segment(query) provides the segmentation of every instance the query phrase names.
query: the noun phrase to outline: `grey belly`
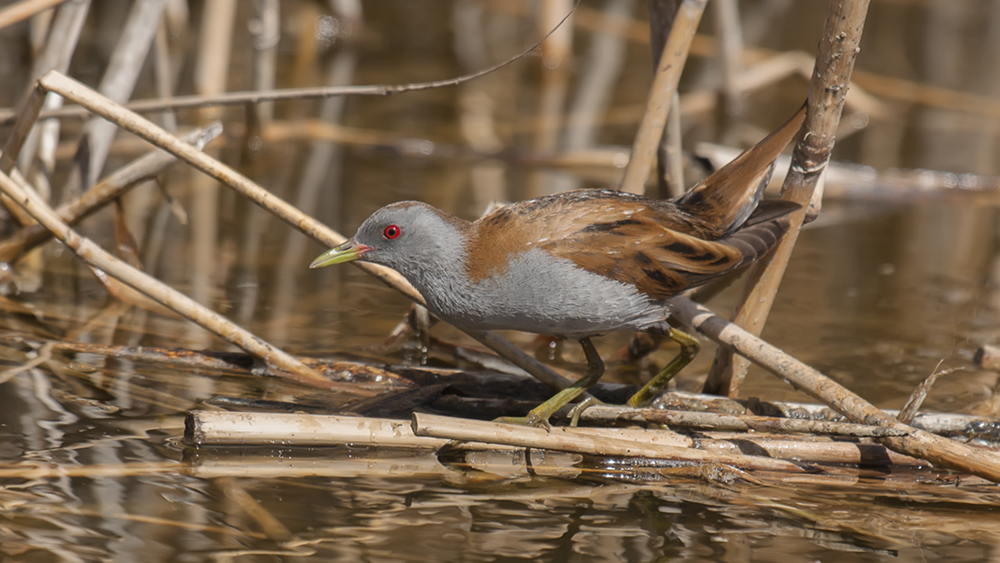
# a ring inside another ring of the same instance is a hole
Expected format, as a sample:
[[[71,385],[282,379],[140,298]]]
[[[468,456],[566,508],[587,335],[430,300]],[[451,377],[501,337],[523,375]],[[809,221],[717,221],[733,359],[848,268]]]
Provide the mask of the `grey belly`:
[[[664,303],[651,300],[632,286],[580,269],[570,260],[554,260],[549,255],[539,256],[540,251],[530,251],[521,254],[511,262],[505,275],[487,278],[469,288],[468,301],[472,306],[459,308],[447,307],[454,314],[443,316],[444,320],[461,327],[488,329],[508,329],[577,338],[621,330],[643,330],[664,324],[669,311]],[[438,308],[431,302],[432,311]]]

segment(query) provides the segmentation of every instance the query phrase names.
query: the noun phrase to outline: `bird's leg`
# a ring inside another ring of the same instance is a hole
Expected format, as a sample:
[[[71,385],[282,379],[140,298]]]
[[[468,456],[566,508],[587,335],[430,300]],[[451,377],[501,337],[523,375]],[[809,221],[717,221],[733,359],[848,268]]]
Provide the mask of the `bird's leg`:
[[[530,411],[526,418],[526,422],[530,425],[535,426],[542,424],[546,424],[549,418],[567,404],[571,402],[595,384],[603,374],[605,368],[602,360],[589,338],[581,338],[580,342],[588,362],[587,372],[572,385],[564,389],[545,402]]]
[[[582,338],[580,341],[588,362],[587,372],[578,380],[529,412],[525,418],[506,417],[500,418],[496,422],[503,422],[518,423],[533,426],[546,426],[550,417],[567,404],[572,401],[596,383],[604,373],[604,364],[589,338]]]
[[[698,341],[688,334],[672,327],[668,329],[667,336],[677,342],[681,348],[680,353],[643,387],[629,399],[626,406],[639,407],[648,405],[679,371],[692,361],[700,349]]]

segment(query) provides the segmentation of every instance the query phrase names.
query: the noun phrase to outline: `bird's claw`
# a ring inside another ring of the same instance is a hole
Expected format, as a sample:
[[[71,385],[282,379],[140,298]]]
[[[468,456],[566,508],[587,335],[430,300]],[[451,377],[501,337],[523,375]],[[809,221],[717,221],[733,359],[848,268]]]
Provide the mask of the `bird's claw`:
[[[492,422],[540,428],[550,431],[552,427],[547,417],[537,415],[533,416],[531,412],[527,416],[521,417],[515,417],[505,416],[494,419]]]
[[[573,408],[570,413],[570,427],[577,427],[579,422],[580,417],[585,410],[591,406],[599,404],[603,404],[601,401],[593,397],[587,397]]]

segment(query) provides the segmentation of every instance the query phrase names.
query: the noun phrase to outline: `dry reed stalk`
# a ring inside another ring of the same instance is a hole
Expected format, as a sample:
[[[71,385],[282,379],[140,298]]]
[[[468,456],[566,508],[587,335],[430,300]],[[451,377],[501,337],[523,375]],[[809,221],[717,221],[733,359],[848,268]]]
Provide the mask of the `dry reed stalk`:
[[[570,380],[557,373],[537,359],[528,355],[511,343],[494,332],[490,331],[474,331],[470,330],[465,333],[537,379],[557,389],[563,389],[572,384]],[[582,397],[591,397],[586,392]]]
[[[686,191],[686,184],[684,178],[684,161],[682,143],[681,111],[679,94],[675,92],[671,100],[671,105],[659,153],[661,164],[658,168],[666,171],[658,176],[665,181],[666,193],[660,193],[664,197],[678,197]]]
[[[234,170],[188,145],[154,124],[117,104],[109,101],[80,83],[57,72],[49,72],[39,82],[43,88],[55,91],[138,136],[176,156],[209,176],[230,187],[325,246],[335,246],[345,241],[345,237],[329,229],[279,198],[274,196]],[[358,264],[362,269],[416,300],[421,299],[402,277],[390,269],[366,264]]]
[[[309,414],[209,411],[190,411],[185,422],[185,440],[191,445],[269,445],[277,442],[290,446],[324,446],[349,444],[361,447],[436,449],[444,445],[447,440],[416,435],[412,430],[410,421],[363,417]],[[565,431],[572,436],[587,436],[609,441],[618,440],[645,442],[652,446],[691,447],[692,440],[670,431],[614,428],[570,428]],[[466,420],[452,417],[438,417],[462,422]],[[512,446],[525,446],[517,444],[508,444]]]
[[[157,302],[202,326],[275,367],[277,374],[306,385],[328,389],[349,389],[347,385],[332,382],[289,355],[192,300],[153,278],[119,260],[88,239],[80,236],[61,220],[57,213],[35,194],[23,189],[6,174],[0,174],[0,190],[24,208],[31,216],[48,229],[71,250],[89,265],[103,271]]]
[[[824,404],[749,400],[738,401],[721,396],[679,392],[669,392],[661,395],[657,402],[669,409],[705,411],[722,413],[745,412],[773,412],[778,417],[819,421],[840,421],[844,416]],[[999,427],[997,418],[963,414],[924,412],[916,415],[911,426],[937,434],[959,436],[969,439],[990,439],[991,429]],[[887,415],[895,417],[899,411],[883,410]]]
[[[109,99],[118,103],[124,103],[130,98],[153,42],[166,0],[136,0],[131,7],[120,36],[111,55],[97,90]],[[103,168],[113,138],[117,128],[114,124],[100,118],[92,118],[85,126],[86,132],[79,143],[87,143],[89,151],[89,163],[85,168],[86,177],[80,177],[81,187],[86,189],[95,184]]]
[[[690,449],[727,456],[723,464],[737,458],[745,466],[759,461],[747,455],[748,448],[773,459],[806,463],[830,463],[864,465],[922,465],[924,461],[895,453],[877,444],[863,444],[825,440],[791,440],[784,436],[743,434],[721,437],[711,433],[693,440],[668,431],[618,428],[560,428],[546,434],[546,430],[526,429],[521,433],[521,427],[447,417],[434,417],[428,422],[425,415],[419,415],[417,425],[430,426],[436,437],[415,435],[410,422],[377,418],[289,413],[257,413],[195,410],[188,413],[185,422],[185,440],[190,446],[207,447],[239,445],[248,448],[257,446],[312,447],[347,445],[359,448],[399,448],[417,450],[436,450],[445,445],[447,436],[465,436],[476,439],[456,446],[464,451],[508,455],[523,448],[543,448],[595,455],[626,455],[634,457],[681,459],[685,461],[707,461]],[[786,466],[763,463],[773,469],[786,470]],[[547,441],[536,441],[534,436],[545,434]]]
[[[496,453],[508,455],[508,448],[549,448],[596,455],[624,455],[662,459],[667,445],[666,454],[675,460],[676,448],[694,448],[712,453],[741,458],[750,450],[774,459],[808,463],[831,463],[861,465],[923,465],[926,461],[893,452],[878,444],[841,442],[822,439],[791,440],[782,435],[724,434],[709,432],[694,440],[666,431],[611,428],[559,428],[546,436],[547,442],[536,442],[534,435],[545,434],[546,430],[526,429],[528,436],[510,437],[519,434],[521,427],[435,416],[430,425],[446,424],[445,429],[430,430],[437,438],[416,436],[405,421],[328,415],[258,413],[214,411],[190,411],[185,422],[185,440],[195,446],[252,446],[314,447],[344,445],[363,447],[422,449],[437,449],[446,443],[444,438],[466,436],[474,443],[461,443],[461,449],[468,451],[495,450],[497,443],[504,445]],[[647,447],[642,451],[635,449],[636,444]],[[493,436],[493,430],[501,433],[500,439]],[[862,426],[845,424],[842,428]],[[752,458],[743,463],[755,462]]]
[[[810,441],[779,439],[766,439],[749,434],[737,437],[698,439],[695,447],[711,452],[736,455],[752,453],[773,458],[807,463],[852,465],[859,466],[905,466],[910,467],[927,465],[927,461],[897,453],[878,444],[858,443],[835,441]]]
[[[821,191],[815,190],[829,160],[866,18],[869,0],[831,1],[808,95],[808,109],[804,130],[794,150],[791,167],[782,190],[782,198],[809,207],[790,215],[790,228],[769,256],[751,266],[733,318],[735,323],[756,336],[761,333],[803,222],[809,213],[815,216]],[[705,385],[705,392],[738,396],[750,363],[724,347],[720,347]]]
[[[795,387],[818,399],[856,423],[880,426],[905,432],[908,436],[881,438],[880,442],[898,453],[926,460],[943,467],[976,475],[1000,483],[1000,456],[996,452],[959,443],[903,424],[850,391],[831,380],[818,371],[806,365],[734,324],[724,320],[705,308],[684,298],[674,298],[675,309],[673,313],[677,318],[726,348],[734,351],[765,368]]]
[[[214,279],[218,276],[219,198],[219,184],[202,175],[195,175],[192,180],[190,232],[191,236],[189,274],[191,298],[202,305],[209,305],[216,300]],[[199,28],[197,56],[195,63],[194,83],[195,91],[201,95],[217,95],[225,91],[229,75],[229,66],[232,49],[232,38],[236,14],[236,0],[217,0],[205,4],[205,12]],[[221,118],[221,108],[203,108],[198,112],[201,120],[213,120]],[[207,335],[199,331],[192,335],[193,339],[207,344]],[[247,222],[252,226],[259,223]]]
[[[0,173],[11,174],[16,166],[19,154],[32,131],[46,97],[46,90],[37,84],[31,91],[3,148],[3,152],[0,156]],[[22,226],[30,225],[34,222],[19,206],[0,194],[0,202],[6,207]]]
[[[709,412],[693,412],[661,409],[657,408],[635,408],[600,405],[596,405],[586,409],[580,417],[581,421],[610,423],[617,421],[645,422],[717,430],[736,430],[762,432],[801,433],[816,433],[852,437],[871,437],[906,436],[906,432],[868,425],[747,415],[724,414]]]
[[[155,177],[177,162],[176,157],[164,151],[155,150],[119,169],[72,201],[60,206],[56,211],[61,219],[69,225],[73,225],[110,202],[126,193],[131,188],[144,181]],[[0,242],[0,262],[9,262],[16,260],[18,256],[50,239],[52,235],[44,226],[37,224],[24,228]],[[192,145],[199,150],[222,133],[222,125],[216,122],[204,128],[196,130],[181,136],[181,140]]]
[[[939,377],[962,370],[964,368],[955,368],[938,371],[943,360],[942,360],[931,374],[915,388],[907,400],[903,407],[896,416],[897,420],[905,424],[909,425],[917,414],[927,396]]]
[[[687,439],[679,440],[668,437],[663,441],[663,432],[635,429],[543,428],[455,418],[414,412],[412,422],[414,435],[470,442],[494,443],[513,446],[546,449],[596,455],[655,458],[694,463],[717,463],[740,468],[794,472],[809,472],[809,470],[790,462],[754,456],[719,455],[693,449],[677,444],[690,443]]]
[[[671,32],[665,43],[656,71],[645,111],[633,144],[629,163],[619,188],[623,191],[635,193],[643,193],[658,150],[673,96],[676,91],[692,40],[708,0],[683,0],[674,20]]]
[[[258,413],[194,410],[189,412],[185,420],[185,440],[188,444],[201,446],[244,445],[324,446],[350,444],[359,447],[436,449],[444,445],[446,440],[414,435],[409,421],[345,416],[283,413]]]
[[[8,27],[67,1],[68,0],[24,0],[10,5],[0,10],[0,30]]]
[[[546,153],[555,151],[558,144],[558,134],[561,127],[567,93],[573,47],[573,26],[562,27],[558,25],[566,13],[572,13],[573,0],[541,0],[541,13],[538,23],[542,30],[558,28],[541,45],[542,68],[541,81],[539,88],[539,110],[534,132],[533,147],[538,152]]]
[[[719,46],[719,59],[723,78],[721,91],[723,96],[725,112],[729,115],[738,115],[741,111],[741,99],[743,91],[737,79],[740,75],[743,67],[743,40],[740,25],[739,10],[736,0],[717,0],[712,4],[715,28],[715,33]]]
[[[657,189],[655,193],[647,193],[652,197],[666,198],[681,196],[686,188],[683,177],[684,168],[682,149],[682,136],[679,94],[675,91],[671,98],[666,125],[657,148],[656,158],[657,164],[656,183]],[[649,23],[648,34],[643,33],[643,40],[649,43],[651,51],[651,59],[654,76],[657,71],[678,10],[678,0],[648,0],[647,5]],[[617,20],[620,29],[629,24],[629,19],[591,10],[589,14],[600,21]],[[635,29],[634,22],[631,27]]]
[[[89,0],[68,2],[59,6],[52,18],[49,27],[47,40],[32,68],[32,82],[26,95],[30,97],[30,90],[34,88],[34,81],[48,71],[54,69],[63,72],[67,70],[83,29],[90,4]],[[58,120],[47,120],[32,130],[18,157],[20,170],[28,172],[33,185],[46,197],[50,196],[51,187],[49,181],[54,169],[55,153],[61,124]],[[55,94],[46,97],[42,110],[61,109],[64,100]],[[37,153],[39,167],[33,171],[31,165]]]

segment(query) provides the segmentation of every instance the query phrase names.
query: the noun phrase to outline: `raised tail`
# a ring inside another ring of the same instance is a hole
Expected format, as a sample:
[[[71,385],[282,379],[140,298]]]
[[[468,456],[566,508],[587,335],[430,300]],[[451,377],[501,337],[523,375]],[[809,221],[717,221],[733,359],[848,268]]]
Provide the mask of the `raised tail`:
[[[775,159],[799,131],[805,118],[806,106],[804,106],[785,124],[710,176],[700,184],[673,201],[679,208],[699,223],[706,233],[714,238],[720,238],[733,233],[745,223],[757,207],[772,174]]]

